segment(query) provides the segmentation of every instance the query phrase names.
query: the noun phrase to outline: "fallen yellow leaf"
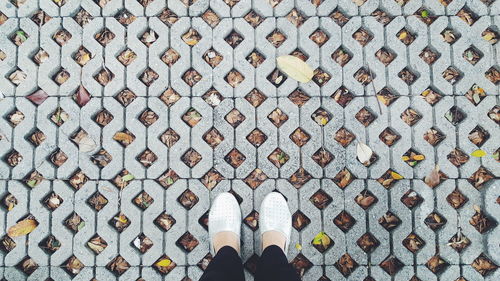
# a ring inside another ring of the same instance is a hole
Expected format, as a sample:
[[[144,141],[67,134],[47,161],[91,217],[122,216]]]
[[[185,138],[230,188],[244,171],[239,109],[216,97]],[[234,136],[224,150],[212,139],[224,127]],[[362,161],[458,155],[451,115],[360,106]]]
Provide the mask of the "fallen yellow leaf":
[[[319,232],[314,238],[312,242],[313,245],[321,245],[325,247],[326,248],[328,248],[331,242],[331,240],[329,236],[324,232],[322,231],[323,232]]]
[[[488,33],[484,35],[483,38],[488,41],[492,40],[493,39],[493,35],[492,33]]]
[[[314,72],[310,66],[302,60],[294,56],[289,55],[285,55],[277,58],[277,64],[280,69],[286,74],[290,77],[300,82],[304,83],[308,82],[313,78]]]
[[[405,161],[407,161],[411,159],[407,156],[402,156],[402,160]]]
[[[167,267],[171,264],[171,260],[167,259],[163,259],[159,261],[156,264],[156,266],[163,267]]]
[[[186,45],[187,44],[191,46],[193,46],[197,44],[198,42],[198,40],[192,39],[186,39],[185,43],[186,41]]]
[[[126,224],[128,220],[127,219],[124,215],[120,215],[117,219],[119,221],[125,224],[125,222]]]
[[[124,141],[131,142],[132,137],[129,135],[125,133],[121,132],[117,132],[114,136],[113,139],[117,141]]]
[[[391,177],[396,180],[399,180],[404,178],[404,177],[397,173],[393,171],[391,173]]]
[[[425,158],[425,156],[423,155],[415,155],[413,158],[414,160],[419,161],[426,159]]]
[[[405,39],[407,36],[407,32],[402,32],[401,34],[400,32],[399,39],[401,40]]]
[[[487,155],[487,153],[483,150],[479,149],[474,151],[471,153],[471,156],[476,157],[483,157]]]
[[[8,229],[8,236],[12,238],[29,234],[31,232],[37,227],[38,223],[33,219],[25,219],[20,221],[16,224],[12,226]]]
[[[302,249],[302,248],[301,244],[297,243],[296,242],[295,248],[299,251],[303,250]]]

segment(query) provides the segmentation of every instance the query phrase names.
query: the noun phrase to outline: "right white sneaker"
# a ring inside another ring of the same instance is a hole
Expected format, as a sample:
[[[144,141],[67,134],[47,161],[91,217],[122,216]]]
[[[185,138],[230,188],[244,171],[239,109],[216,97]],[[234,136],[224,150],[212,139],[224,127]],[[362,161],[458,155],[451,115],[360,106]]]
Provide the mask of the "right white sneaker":
[[[208,220],[209,218],[208,226],[209,230],[210,248],[212,255],[215,255],[215,251],[213,241],[215,235],[220,232],[231,232],[237,235],[239,242],[241,230],[241,210],[239,205],[235,197],[231,193],[225,192],[218,195],[212,203],[210,210]]]
[[[259,226],[261,238],[264,233],[270,231],[276,231],[281,233],[285,236],[286,240],[284,250],[286,255],[290,241],[291,230],[292,224],[292,218],[286,200],[283,195],[277,192],[270,192],[264,199],[261,205],[259,216]]]

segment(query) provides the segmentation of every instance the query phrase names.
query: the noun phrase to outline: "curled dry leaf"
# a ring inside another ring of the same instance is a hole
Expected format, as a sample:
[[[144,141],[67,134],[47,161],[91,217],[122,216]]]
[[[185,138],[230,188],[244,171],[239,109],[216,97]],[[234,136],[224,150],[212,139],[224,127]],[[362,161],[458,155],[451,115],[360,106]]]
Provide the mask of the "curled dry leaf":
[[[456,186],[455,190],[450,193],[446,198],[447,202],[454,208],[457,209],[463,206],[468,200],[468,198],[464,196]]]
[[[183,41],[190,46],[193,46],[197,44],[201,39],[201,37],[197,31],[191,28],[191,29],[182,36]]]
[[[68,160],[68,156],[61,149],[57,149],[55,152],[50,155],[50,160],[56,167],[60,167]]]
[[[101,193],[97,192],[96,191],[87,201],[91,207],[92,206],[96,211],[100,211],[101,210],[107,205],[108,201]],[[108,188],[112,193],[113,191],[107,187],[103,187],[103,189],[107,190]]]
[[[498,266],[492,261],[484,254],[481,254],[480,256],[475,259],[471,265],[473,268],[483,276],[486,276],[495,271],[498,269]]]
[[[66,265],[66,269],[71,275],[75,276],[80,273],[83,268],[84,268],[84,264],[77,258],[74,256],[73,256],[66,262],[65,267]]]
[[[116,257],[107,264],[106,268],[118,275],[121,275],[130,268],[130,264],[121,256],[119,255]],[[104,0],[100,0],[102,1]]]
[[[368,162],[371,158],[373,154],[373,152],[371,148],[365,144],[361,142],[358,142],[357,147],[357,154],[358,160],[362,163]]]
[[[352,183],[352,181],[356,179],[356,177],[346,168],[345,168],[339,172],[332,180],[342,189],[345,189],[348,185]]]
[[[435,274],[439,274],[449,266],[448,262],[447,262],[444,260],[437,254],[429,259],[426,264],[427,268]]]
[[[149,47],[150,46],[157,40],[157,36],[155,32],[152,30],[148,30],[150,31],[146,31],[142,36],[141,40],[145,45]]]
[[[130,24],[135,21],[137,17],[126,10],[122,10],[122,11],[118,13],[115,17],[119,23],[120,22],[122,25],[126,26]]]
[[[38,226],[38,222],[33,218],[27,217],[29,218],[24,219],[20,221],[16,224],[12,226],[8,229],[8,236],[12,238],[29,234],[30,233]]]
[[[96,148],[96,144],[94,140],[88,135],[88,133],[83,130],[80,130],[72,139],[75,143],[79,145],[79,150],[82,152],[88,152],[92,151]]]
[[[217,26],[221,20],[217,14],[212,10],[209,8],[201,15],[202,19],[213,28]],[[248,20],[246,17],[245,19],[248,21]]]
[[[391,187],[395,182],[399,180],[404,179],[405,178],[398,173],[389,169],[389,170],[384,173],[377,181],[387,189]]]
[[[461,229],[459,229],[457,233],[449,240],[447,245],[451,247],[459,253],[463,251],[465,248],[469,246],[471,242],[470,241],[464,234],[463,236]]]
[[[432,170],[430,174],[425,177],[424,182],[429,186],[433,188],[440,184],[440,170],[439,165],[436,164],[435,168]]]
[[[109,29],[105,28],[98,33],[94,35],[95,40],[99,42],[102,46],[105,46],[111,41],[115,38],[115,34],[110,31]]]
[[[304,83],[308,82],[313,78],[314,72],[312,68],[306,63],[302,60],[294,56],[288,55],[284,55],[286,56],[281,56],[277,58],[277,64],[281,71],[282,71],[290,77],[300,82]]]
[[[470,102],[477,106],[486,96],[486,93],[483,88],[479,87],[478,85],[474,84],[469,91],[467,91],[465,95]]]
[[[146,253],[153,245],[153,243],[150,238],[149,238],[142,233],[138,236],[137,236],[133,242],[133,245],[142,253]]]
[[[18,204],[18,201],[16,197],[15,199],[15,196],[11,194],[9,194],[3,198],[2,201],[3,206],[6,207],[7,210],[10,211]]]
[[[9,76],[10,81],[14,84],[17,85],[21,84],[27,77],[27,74],[19,69],[15,71]]]
[[[79,11],[73,18],[79,25],[83,27],[85,25],[89,23],[93,18],[86,10],[82,8]]]
[[[131,144],[134,141],[135,137],[128,133],[124,132],[118,132],[114,135],[113,139],[121,143],[126,146],[127,145]]]
[[[372,193],[369,190],[365,189],[359,194],[355,197],[355,202],[359,205],[365,210],[377,202],[378,202],[378,198]]]
[[[336,268],[340,271],[344,277],[348,277],[352,272],[354,272],[359,265],[348,253],[345,253],[345,254],[341,256],[339,260],[334,264]]]
[[[127,66],[133,62],[137,57],[136,53],[129,49],[127,49],[121,53],[118,57],[118,59],[123,65]]]
[[[41,49],[35,54],[35,56],[33,58],[34,62],[35,62],[40,65],[41,64],[48,60],[49,56],[49,55],[45,50]],[[1,57],[0,55],[0,59],[1,61]]]
[[[70,74],[67,70],[63,69],[61,69],[53,78],[53,79],[58,85],[62,85],[63,84],[70,78]]]
[[[14,110],[16,111],[11,112],[7,117],[10,122],[14,127],[18,125],[25,119],[25,115],[20,111],[18,110]]]
[[[453,30],[449,29],[445,29],[441,34],[443,41],[444,41],[451,44],[455,42],[458,39],[457,36]]]
[[[81,66],[83,66],[91,59],[91,55],[89,51],[85,48],[82,46],[81,46],[74,56],[75,61]]]
[[[56,209],[63,203],[63,199],[60,196],[53,192],[47,197],[46,198],[44,202],[47,207],[51,210],[55,210]]]
[[[0,25],[4,24],[8,19],[8,17],[4,14],[0,12]]]

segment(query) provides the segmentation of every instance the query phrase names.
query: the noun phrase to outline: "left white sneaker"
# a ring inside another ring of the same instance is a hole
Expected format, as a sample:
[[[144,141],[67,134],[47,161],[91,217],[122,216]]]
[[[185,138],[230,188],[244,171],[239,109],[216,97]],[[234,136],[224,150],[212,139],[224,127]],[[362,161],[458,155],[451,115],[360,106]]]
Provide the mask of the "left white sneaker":
[[[235,197],[231,193],[225,192],[218,195],[212,203],[208,219],[209,219],[208,226],[209,230],[210,248],[211,254],[215,256],[215,251],[213,243],[213,240],[216,234],[222,232],[231,232],[237,235],[239,242],[241,235],[241,210],[239,205]]]

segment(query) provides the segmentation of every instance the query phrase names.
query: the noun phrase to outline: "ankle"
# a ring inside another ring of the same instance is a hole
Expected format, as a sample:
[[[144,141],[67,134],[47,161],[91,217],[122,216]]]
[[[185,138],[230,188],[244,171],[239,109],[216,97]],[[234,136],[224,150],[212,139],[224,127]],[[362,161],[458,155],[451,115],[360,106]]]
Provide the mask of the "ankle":
[[[215,235],[213,239],[213,246],[216,254],[222,247],[228,246],[240,253],[240,243],[239,239],[235,233],[228,231],[223,231],[216,234]]]
[[[275,231],[268,231],[262,234],[262,250],[264,251],[267,247],[272,246],[277,246],[286,254],[285,250],[286,242],[286,238],[281,232]]]

